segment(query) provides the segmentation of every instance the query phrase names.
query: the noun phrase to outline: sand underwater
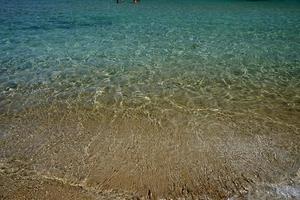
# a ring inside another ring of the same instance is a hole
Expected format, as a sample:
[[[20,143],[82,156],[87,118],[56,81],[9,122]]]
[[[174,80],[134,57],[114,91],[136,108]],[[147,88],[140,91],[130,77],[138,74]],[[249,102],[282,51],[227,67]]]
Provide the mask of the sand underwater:
[[[137,6],[129,1],[119,4],[112,0],[26,0],[0,0],[0,199],[156,199],[300,199],[300,5],[300,1],[186,0],[142,0]]]

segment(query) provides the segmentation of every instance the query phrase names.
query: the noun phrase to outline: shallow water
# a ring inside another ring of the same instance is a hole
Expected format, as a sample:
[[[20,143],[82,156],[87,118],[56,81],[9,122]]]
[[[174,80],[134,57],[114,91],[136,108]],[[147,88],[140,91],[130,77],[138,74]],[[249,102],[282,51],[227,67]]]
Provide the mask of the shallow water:
[[[2,176],[13,173],[7,170],[17,168],[16,176],[47,178],[82,187],[93,194],[112,189],[129,192],[139,196],[168,197],[184,197],[193,196],[216,199],[235,198],[299,198],[300,59],[300,3],[296,1],[194,1],[190,0],[158,1],[145,0],[136,5],[126,2],[117,5],[114,1],[95,0],[57,1],[10,1],[0,0],[0,133]],[[10,193],[4,186],[3,193],[9,197]]]

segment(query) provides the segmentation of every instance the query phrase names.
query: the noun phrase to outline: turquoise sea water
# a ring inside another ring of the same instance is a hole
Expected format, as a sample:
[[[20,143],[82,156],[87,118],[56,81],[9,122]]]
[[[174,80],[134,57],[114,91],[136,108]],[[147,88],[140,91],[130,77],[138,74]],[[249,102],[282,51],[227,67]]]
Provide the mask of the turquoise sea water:
[[[51,97],[53,101],[70,97],[74,100],[81,92],[89,95],[85,101],[91,100],[97,94],[109,90],[92,103],[107,103],[104,98],[116,95],[122,96],[125,103],[132,104],[138,95],[153,98],[159,95],[176,100],[177,95],[181,103],[214,108],[235,109],[246,106],[253,108],[259,106],[277,107],[283,105],[293,109],[299,101],[299,92],[300,12],[299,3],[286,1],[150,1],[145,1],[137,6],[127,2],[118,5],[113,1],[1,1],[0,23],[1,101],[1,112],[38,104],[40,97]]]
[[[300,1],[250,1],[226,0],[222,1],[186,0],[143,0],[138,4],[133,4],[128,0],[120,4],[110,0],[52,0],[0,0],[0,81],[1,147],[3,164],[13,157],[23,160],[32,159],[36,161],[31,165],[38,173],[61,178],[73,183],[96,187],[97,181],[89,177],[93,174],[100,179],[106,176],[107,167],[94,167],[99,163],[106,163],[112,160],[121,162],[122,156],[115,158],[112,153],[101,160],[96,150],[102,151],[103,143],[112,141],[108,132],[102,138],[91,159],[83,162],[88,166],[77,173],[78,167],[83,165],[78,158],[85,155],[86,144],[90,148],[89,138],[97,138],[97,131],[83,139],[74,133],[90,129],[89,122],[99,117],[104,124],[117,120],[119,125],[133,119],[146,118],[154,123],[153,127],[134,121],[133,125],[126,128],[120,125],[121,130],[133,130],[146,127],[143,133],[158,127],[173,127],[161,133],[172,133],[170,137],[185,134],[187,143],[179,145],[179,163],[187,158],[180,152],[190,152],[193,156],[188,160],[199,159],[196,152],[202,143],[197,143],[193,134],[200,135],[204,132],[217,137],[202,135],[201,142],[218,143],[218,148],[210,147],[218,152],[220,157],[238,161],[229,164],[240,171],[250,165],[248,174],[262,173],[262,182],[278,183],[286,177],[299,177],[299,145],[300,111]],[[159,191],[153,180],[137,186],[139,182],[125,172],[119,173],[123,175],[107,187],[136,191],[143,191],[147,186]],[[81,113],[72,124],[77,127],[69,131],[46,122],[58,120],[57,112],[67,113],[76,111]],[[73,147],[57,155],[70,157],[69,162],[61,160],[54,165],[50,159],[57,159],[47,145],[56,145],[55,140],[61,141],[62,148]],[[158,142],[171,140],[168,134],[155,144],[170,157],[171,153],[165,145]],[[274,187],[275,194],[292,196],[290,191]],[[54,126],[58,136],[38,135],[46,130],[50,133]],[[157,163],[157,154],[148,153],[150,162]],[[44,151],[49,160],[37,157],[37,151]],[[273,151],[276,156],[277,162],[266,160]],[[17,135],[18,127],[26,127],[26,133]],[[59,133],[67,133],[71,137],[64,141]],[[292,194],[299,197],[299,184]],[[132,184],[118,179],[130,179],[133,186],[123,186]],[[74,134],[79,137],[76,144],[70,138],[75,138]],[[251,157],[254,150],[258,151],[257,156]],[[138,177],[143,172],[137,171],[134,175]],[[163,189],[160,194],[166,194],[168,189]],[[160,180],[167,185],[172,181]],[[192,150],[184,147],[193,145]],[[121,151],[121,144],[115,151]],[[142,152],[143,146],[135,152]],[[177,170],[171,168],[170,174]],[[176,184],[181,181],[173,180]],[[71,163],[71,167],[64,168]],[[138,130],[135,135],[139,136]]]

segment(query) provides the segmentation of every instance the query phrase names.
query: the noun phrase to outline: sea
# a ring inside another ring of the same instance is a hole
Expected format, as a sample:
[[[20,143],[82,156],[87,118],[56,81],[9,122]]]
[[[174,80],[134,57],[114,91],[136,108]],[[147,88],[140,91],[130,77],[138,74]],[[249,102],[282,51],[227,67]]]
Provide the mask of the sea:
[[[286,0],[142,0],[136,4],[129,0],[124,0],[119,3],[113,0],[0,0],[0,178],[0,198],[15,199],[22,195],[29,199],[35,198],[40,199],[83,199],[82,194],[88,199],[144,198],[253,199],[296,199],[300,197],[300,1]],[[35,192],[34,188],[49,192]]]

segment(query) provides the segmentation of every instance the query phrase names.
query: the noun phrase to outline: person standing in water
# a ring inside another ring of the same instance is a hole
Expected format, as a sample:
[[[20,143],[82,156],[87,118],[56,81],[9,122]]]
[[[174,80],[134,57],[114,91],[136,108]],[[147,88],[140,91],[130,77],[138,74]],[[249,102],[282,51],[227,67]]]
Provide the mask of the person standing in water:
[[[133,0],[134,5],[135,4],[140,2],[140,0]],[[120,3],[121,1],[122,0],[117,0],[117,3]]]

